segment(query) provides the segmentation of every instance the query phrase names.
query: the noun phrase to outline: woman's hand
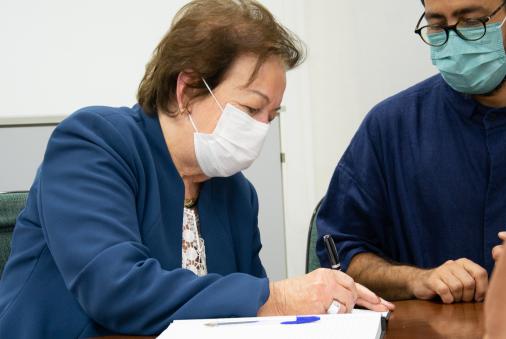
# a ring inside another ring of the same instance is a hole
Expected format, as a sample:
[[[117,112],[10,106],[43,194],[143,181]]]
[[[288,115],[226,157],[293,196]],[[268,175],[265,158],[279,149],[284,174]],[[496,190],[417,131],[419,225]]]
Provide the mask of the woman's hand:
[[[359,298],[357,300],[357,305],[364,307],[371,310],[381,312],[392,311],[396,308],[394,304],[383,299],[377,296],[371,291],[359,283],[355,283],[358,293]],[[377,299],[379,299],[379,303],[377,303]]]
[[[283,315],[325,314],[332,303],[335,299],[340,305],[339,313],[349,313],[354,308],[355,304],[377,311],[384,311],[393,310],[394,306],[390,303],[385,301],[363,286],[354,282],[352,278],[344,273],[339,271],[326,269],[321,268],[301,277],[274,282],[270,282],[270,295],[267,301],[258,311],[258,316]]]

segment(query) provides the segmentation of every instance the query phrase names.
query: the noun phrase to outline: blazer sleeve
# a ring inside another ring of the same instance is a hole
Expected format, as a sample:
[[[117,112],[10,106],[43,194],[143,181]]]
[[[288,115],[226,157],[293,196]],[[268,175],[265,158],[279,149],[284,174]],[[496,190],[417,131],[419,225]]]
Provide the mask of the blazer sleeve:
[[[89,317],[110,331],[127,334],[150,335],[162,332],[174,319],[240,316],[255,316],[260,306],[264,304],[269,294],[267,279],[239,273],[222,276],[213,273],[200,278],[188,270],[180,269],[169,271],[162,269],[158,261],[151,257],[149,249],[142,243],[136,212],[137,175],[128,147],[116,127],[102,116],[92,112],[81,112],[73,115],[58,126],[50,139],[41,169],[39,201],[43,232],[50,251],[66,285]]]
[[[385,245],[388,241],[388,229],[391,224],[386,197],[386,186],[382,166],[382,156],[379,148],[381,136],[380,130],[374,120],[374,116],[369,114],[357,132],[334,172],[327,193],[321,206],[317,218],[317,225],[319,238],[317,242],[317,254],[323,267],[330,267],[330,263],[322,241],[324,235],[329,234],[334,238],[343,270],[347,270],[353,257],[359,253],[370,252],[380,256],[385,257],[388,250]]]

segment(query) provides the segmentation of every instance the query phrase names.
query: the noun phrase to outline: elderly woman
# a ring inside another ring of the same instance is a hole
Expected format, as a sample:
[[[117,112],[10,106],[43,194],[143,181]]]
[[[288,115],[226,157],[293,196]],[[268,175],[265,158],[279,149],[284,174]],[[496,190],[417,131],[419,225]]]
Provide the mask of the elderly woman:
[[[179,12],[170,29],[157,48],[139,87],[138,104],[131,108],[90,107],[79,110],[66,119],[55,129],[32,187],[26,207],[18,219],[13,236],[12,251],[0,284],[0,338],[82,338],[113,333],[154,335],[161,332],[175,319],[316,313],[325,313],[333,302],[339,302],[342,313],[351,310],[355,303],[378,310],[386,310],[390,305],[340,272],[321,269],[303,277],[276,282],[267,279],[258,255],[261,247],[257,224],[258,202],[254,188],[240,172],[257,158],[272,120],[277,116],[285,87],[285,72],[301,62],[299,43],[264,7],[254,1],[198,0],[188,4]]]

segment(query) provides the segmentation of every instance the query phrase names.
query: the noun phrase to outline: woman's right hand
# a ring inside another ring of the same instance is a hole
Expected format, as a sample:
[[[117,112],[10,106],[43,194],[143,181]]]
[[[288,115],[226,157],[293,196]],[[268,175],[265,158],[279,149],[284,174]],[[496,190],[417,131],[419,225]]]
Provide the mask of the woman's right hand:
[[[349,313],[354,307],[357,304],[376,311],[384,311],[393,310],[394,306],[390,303],[385,301],[363,286],[357,283],[349,276],[342,272],[334,270],[320,268],[306,275],[299,277],[270,283],[270,295],[267,301],[258,311],[258,316],[289,315],[320,314],[325,314],[334,300],[338,301],[340,305],[339,313]]]

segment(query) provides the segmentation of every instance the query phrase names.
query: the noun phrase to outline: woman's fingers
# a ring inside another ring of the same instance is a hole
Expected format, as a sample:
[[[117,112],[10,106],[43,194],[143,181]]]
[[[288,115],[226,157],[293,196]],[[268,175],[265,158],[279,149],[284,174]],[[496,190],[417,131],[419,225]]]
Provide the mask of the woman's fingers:
[[[374,311],[382,311],[380,312],[395,310],[395,305],[379,297],[374,293],[362,285],[357,283],[356,282],[356,287],[358,292],[358,296],[357,303],[359,305],[367,308]]]
[[[389,311],[391,311],[395,310],[395,305],[392,303],[388,301],[383,299],[384,298],[380,298],[380,302],[381,304],[386,306],[387,307]]]
[[[358,298],[368,302],[371,304],[380,304],[380,298],[373,292],[368,289],[362,285],[358,283],[355,283],[358,295]]]
[[[348,313],[352,311],[355,305],[356,301],[348,290],[343,288],[344,287],[340,287],[334,292],[333,296],[333,300],[339,302],[340,306],[339,314],[340,313]]]
[[[332,274],[336,277],[335,278],[336,283],[348,290],[352,295],[354,302],[358,297],[358,293],[356,285],[353,279],[348,275],[340,271],[332,270],[331,269]]]
[[[373,304],[369,302],[359,298],[357,301],[357,305],[359,305],[370,310],[378,312],[385,312],[389,311],[389,308],[385,305],[380,303],[376,304]]]
[[[327,314],[340,314],[345,313],[347,312],[346,307],[343,306],[339,301],[335,300],[333,300],[327,310]]]

